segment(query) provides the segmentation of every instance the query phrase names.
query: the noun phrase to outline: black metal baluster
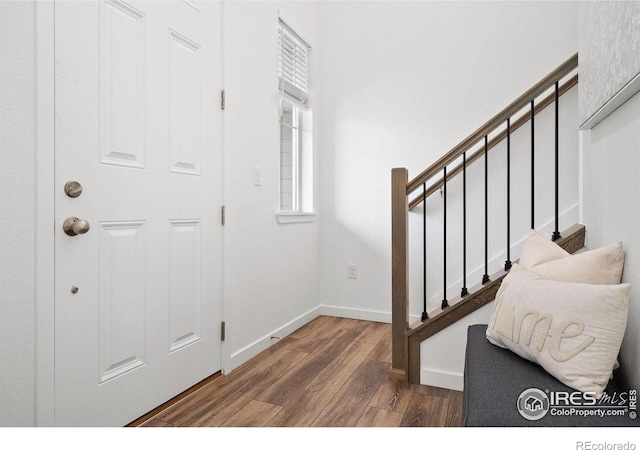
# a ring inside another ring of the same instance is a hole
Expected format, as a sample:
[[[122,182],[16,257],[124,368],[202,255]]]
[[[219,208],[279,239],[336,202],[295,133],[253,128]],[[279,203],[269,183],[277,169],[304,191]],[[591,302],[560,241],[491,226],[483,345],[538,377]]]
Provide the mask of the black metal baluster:
[[[505,262],[504,270],[507,271],[512,267],[512,263],[510,257],[510,211],[511,213],[510,204],[510,117],[507,120],[507,234],[507,259]]]
[[[534,129],[535,131],[534,122],[535,111],[534,108],[534,100],[531,100],[531,110],[530,114],[531,130],[531,229],[535,229],[534,209],[535,191],[535,179],[534,156],[534,150],[535,144]]]
[[[447,174],[446,167],[444,167],[443,174],[443,185],[444,205],[443,214],[444,218],[443,237],[444,241],[443,254],[443,299],[441,303],[441,308],[444,309],[448,306],[447,295],[447,228],[447,194],[446,190],[447,186]]]
[[[460,296],[463,297],[468,294],[468,290],[466,286],[467,273],[466,270],[466,151],[463,155],[463,279],[462,281],[463,285]]]
[[[427,248],[426,238],[426,183],[423,183],[423,248],[423,310],[421,318],[422,321],[429,319],[427,311],[427,295],[426,282],[427,278],[426,265],[426,246]]]
[[[560,239],[561,237],[559,230],[559,88],[558,81],[556,81],[555,86],[555,230],[552,237],[553,241]]]
[[[484,148],[485,170],[485,236],[485,272],[482,281],[482,285],[490,281],[488,273],[488,138],[489,137],[485,136],[484,141]]]

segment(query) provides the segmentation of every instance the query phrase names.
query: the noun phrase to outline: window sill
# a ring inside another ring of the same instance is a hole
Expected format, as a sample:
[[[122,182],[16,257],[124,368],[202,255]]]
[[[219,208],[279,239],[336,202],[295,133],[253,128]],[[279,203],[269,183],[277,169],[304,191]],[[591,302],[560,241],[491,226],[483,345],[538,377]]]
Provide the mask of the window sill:
[[[314,212],[310,213],[302,212],[280,211],[276,213],[277,222],[281,224],[296,223],[315,222],[317,214]]]

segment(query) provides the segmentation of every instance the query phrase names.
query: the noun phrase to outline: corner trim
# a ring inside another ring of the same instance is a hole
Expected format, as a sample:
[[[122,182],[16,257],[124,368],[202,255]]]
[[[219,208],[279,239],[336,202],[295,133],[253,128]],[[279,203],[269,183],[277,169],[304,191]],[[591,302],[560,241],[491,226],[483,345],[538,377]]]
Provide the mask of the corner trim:
[[[640,73],[637,74],[610,99],[601,107],[579,127],[579,130],[585,130],[593,128],[602,121],[633,96],[640,91]]]

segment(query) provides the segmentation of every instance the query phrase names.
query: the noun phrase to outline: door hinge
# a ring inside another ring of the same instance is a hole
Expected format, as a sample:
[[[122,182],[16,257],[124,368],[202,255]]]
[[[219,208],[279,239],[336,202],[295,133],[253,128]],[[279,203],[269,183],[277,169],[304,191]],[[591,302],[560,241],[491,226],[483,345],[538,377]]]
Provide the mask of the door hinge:
[[[225,205],[222,205],[221,210],[221,225],[225,226],[226,214],[226,210]]]
[[[221,341],[225,341],[226,331],[226,324],[223,320],[221,323]]]
[[[224,110],[225,108],[225,90],[222,90],[221,93],[221,109]]]

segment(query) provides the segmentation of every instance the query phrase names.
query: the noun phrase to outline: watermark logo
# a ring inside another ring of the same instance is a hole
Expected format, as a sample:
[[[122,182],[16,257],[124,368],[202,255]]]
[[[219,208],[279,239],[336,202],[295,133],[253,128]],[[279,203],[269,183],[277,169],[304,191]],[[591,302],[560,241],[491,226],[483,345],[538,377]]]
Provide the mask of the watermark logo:
[[[637,419],[637,390],[631,390],[624,392],[617,392],[610,394],[606,392],[599,397],[593,392],[575,392],[541,390],[537,388],[528,388],[520,394],[517,401],[517,408],[520,414],[526,419],[532,421],[540,420],[548,414],[552,416],[593,416],[603,418],[607,416],[626,416],[632,420]]]
[[[536,388],[531,388],[522,392],[518,398],[517,405],[519,413],[526,419],[533,421],[543,418],[549,411],[550,402],[546,393]]]
[[[576,441],[576,450],[636,450],[636,446],[635,443],[629,442],[603,442],[581,441]]]

